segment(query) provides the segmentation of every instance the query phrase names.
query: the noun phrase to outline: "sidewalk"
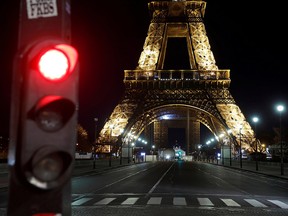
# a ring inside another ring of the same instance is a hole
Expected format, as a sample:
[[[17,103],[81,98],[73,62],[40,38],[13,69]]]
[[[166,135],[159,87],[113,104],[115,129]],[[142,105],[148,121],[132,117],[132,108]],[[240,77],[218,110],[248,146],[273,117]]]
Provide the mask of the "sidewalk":
[[[223,166],[236,169],[259,173],[266,175],[280,178],[288,180],[288,164],[284,162],[284,175],[281,175],[281,169],[280,165],[282,165],[278,162],[260,161],[258,161],[258,172],[256,169],[256,161],[244,160],[242,160],[242,168],[241,168],[239,160],[231,160],[231,166],[230,164],[230,160],[226,159],[224,162],[220,160],[210,161],[211,162],[207,161],[209,163],[217,164]]]

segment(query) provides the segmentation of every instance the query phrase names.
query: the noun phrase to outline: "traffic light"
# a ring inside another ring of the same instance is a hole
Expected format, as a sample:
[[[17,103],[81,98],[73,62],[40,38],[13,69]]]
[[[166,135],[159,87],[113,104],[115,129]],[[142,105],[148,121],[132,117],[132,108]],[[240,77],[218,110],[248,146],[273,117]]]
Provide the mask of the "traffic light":
[[[76,110],[78,105],[77,96],[77,89],[78,79],[77,64],[78,60],[77,51],[71,46],[67,44],[52,40],[47,40],[38,43],[24,55],[23,67],[26,68],[24,76],[24,87],[21,91],[23,96],[22,100],[21,111],[22,121],[21,126],[21,149],[21,168],[25,174],[26,178],[31,184],[44,189],[49,189],[59,185],[65,181],[67,181],[66,172],[70,170],[74,156],[75,132],[77,127]],[[29,166],[25,165],[30,162]]]
[[[26,210],[28,215],[38,214],[46,212],[62,213],[65,204],[70,195],[69,190],[74,158],[77,132],[78,88],[79,67],[77,50],[63,40],[55,39],[47,39],[37,41],[27,47],[17,55],[15,64],[16,66],[14,73],[14,94],[12,106],[14,106],[14,111],[11,117],[12,127],[11,127],[14,146],[8,150],[14,149],[15,154],[9,155],[9,165],[12,165],[8,210],[11,215],[19,215],[16,206],[23,206]],[[21,209],[21,215],[26,215],[25,210]],[[26,201],[30,202],[23,205]]]
[[[71,215],[71,178],[73,169],[77,134],[78,100],[78,83],[79,71],[78,52],[71,44],[71,0],[35,1],[20,0],[19,14],[18,43],[13,65],[12,90],[10,120],[10,139],[8,156],[9,178],[9,186],[7,212],[8,216],[49,216],[53,215],[62,216]]]

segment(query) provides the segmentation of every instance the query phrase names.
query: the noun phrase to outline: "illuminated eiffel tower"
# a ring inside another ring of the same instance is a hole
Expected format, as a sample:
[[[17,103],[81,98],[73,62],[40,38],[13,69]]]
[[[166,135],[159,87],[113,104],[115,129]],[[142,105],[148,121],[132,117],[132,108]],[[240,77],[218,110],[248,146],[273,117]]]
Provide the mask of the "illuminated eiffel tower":
[[[164,147],[168,139],[168,128],[173,127],[184,127],[186,131],[186,140],[185,147],[187,154],[196,150],[200,141],[200,124],[206,126],[218,140],[221,145],[228,146],[233,142],[233,150],[239,152],[239,145],[244,149],[249,149],[251,143],[255,140],[254,132],[237,105],[229,91],[230,83],[230,69],[218,69],[209,42],[204,23],[204,16],[207,2],[198,0],[190,1],[177,1],[153,1],[147,4],[152,16],[148,32],[136,70],[125,70],[124,78],[125,92],[119,103],[114,109],[97,138],[96,143],[113,145],[121,143],[123,148],[143,134],[158,148]],[[177,45],[172,52],[179,48],[182,61],[186,56],[188,64],[183,68],[176,68],[169,67],[174,58],[167,60],[169,56],[168,50],[172,43]]]

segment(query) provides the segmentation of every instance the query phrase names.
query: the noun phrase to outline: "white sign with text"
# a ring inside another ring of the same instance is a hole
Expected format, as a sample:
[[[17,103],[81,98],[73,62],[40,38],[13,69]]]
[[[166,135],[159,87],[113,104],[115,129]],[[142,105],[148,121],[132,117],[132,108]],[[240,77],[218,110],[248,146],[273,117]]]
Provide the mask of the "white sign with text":
[[[27,0],[27,11],[28,19],[36,19],[42,17],[51,17],[56,16],[58,15],[57,8],[57,0]]]

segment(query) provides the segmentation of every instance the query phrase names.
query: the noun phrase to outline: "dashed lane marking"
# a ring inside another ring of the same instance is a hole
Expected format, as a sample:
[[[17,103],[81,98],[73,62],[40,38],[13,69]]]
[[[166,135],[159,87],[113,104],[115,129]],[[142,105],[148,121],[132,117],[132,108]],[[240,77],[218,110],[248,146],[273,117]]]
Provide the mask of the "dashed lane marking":
[[[136,203],[136,201],[140,198],[138,197],[131,197],[133,198],[128,198],[120,204],[124,205],[132,205]]]
[[[185,197],[174,197],[173,200],[173,205],[187,205]]]
[[[162,200],[162,197],[152,197],[148,200],[147,204],[150,205],[160,205]]]
[[[91,198],[82,198],[77,200],[73,202],[72,201],[72,206],[79,206],[93,199]]]
[[[254,207],[263,207],[263,208],[267,207],[267,206],[260,202],[254,199],[244,199],[245,201]]]
[[[96,205],[107,205],[111,202],[117,198],[105,198],[93,204]]]
[[[214,205],[210,200],[209,198],[197,198],[198,201],[201,206],[214,206]]]
[[[283,209],[288,209],[288,205],[287,204],[277,200],[267,200],[270,202],[278,206]]]
[[[238,203],[231,199],[221,199],[227,206],[234,207],[240,207],[240,205]]]

